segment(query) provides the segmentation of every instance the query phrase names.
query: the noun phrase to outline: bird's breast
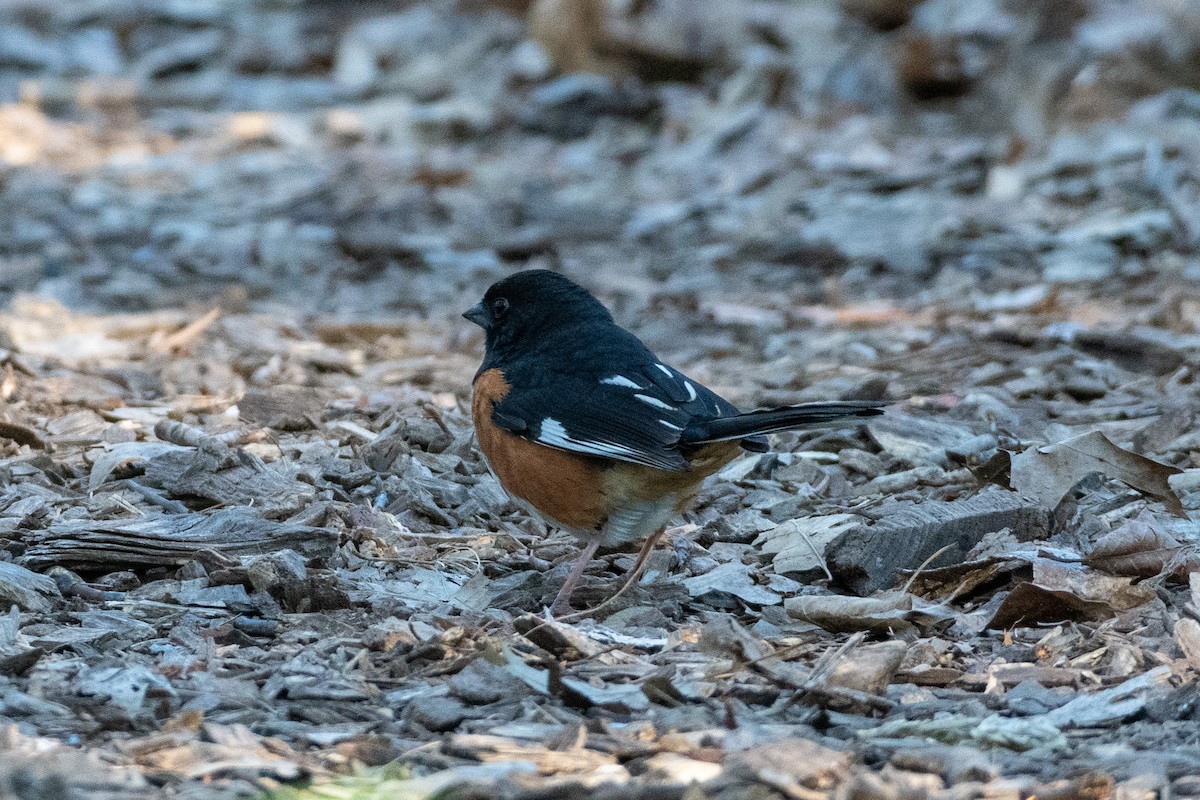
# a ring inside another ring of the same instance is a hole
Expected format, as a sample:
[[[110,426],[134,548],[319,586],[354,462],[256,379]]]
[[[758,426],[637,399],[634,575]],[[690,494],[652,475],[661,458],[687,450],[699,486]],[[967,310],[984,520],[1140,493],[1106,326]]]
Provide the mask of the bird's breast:
[[[603,523],[608,513],[602,486],[604,467],[597,459],[583,457],[535,443],[497,426],[493,418],[493,406],[506,396],[510,388],[500,369],[490,369],[480,374],[473,385],[472,412],[478,442],[489,468],[506,492],[530,505],[551,522],[578,531],[594,530]]]

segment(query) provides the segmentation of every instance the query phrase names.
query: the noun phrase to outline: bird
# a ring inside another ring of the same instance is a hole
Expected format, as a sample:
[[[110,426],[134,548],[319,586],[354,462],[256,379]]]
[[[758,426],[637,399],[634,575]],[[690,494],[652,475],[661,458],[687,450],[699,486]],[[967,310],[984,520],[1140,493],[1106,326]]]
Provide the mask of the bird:
[[[553,270],[532,269],[516,272],[490,285],[481,301],[462,314],[484,330],[484,358],[472,381],[471,408],[477,443],[486,465],[511,499],[549,525],[573,533],[584,546],[548,611],[558,616],[569,612],[574,589],[600,547],[614,548],[645,540],[632,574],[634,580],[669,521],[689,508],[705,480],[744,451],[767,452],[769,433],[832,424],[883,414],[887,401],[816,402],[743,412],[695,379],[664,363],[635,335],[617,324],[608,309],[585,288]]]

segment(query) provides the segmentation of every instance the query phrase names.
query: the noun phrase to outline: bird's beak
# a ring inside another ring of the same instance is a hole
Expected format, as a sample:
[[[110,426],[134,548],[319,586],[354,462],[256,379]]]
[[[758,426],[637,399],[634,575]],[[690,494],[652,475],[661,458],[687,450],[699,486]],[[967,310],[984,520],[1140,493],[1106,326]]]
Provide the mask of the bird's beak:
[[[464,318],[486,329],[488,320],[485,308],[482,302],[476,304],[462,314]]]

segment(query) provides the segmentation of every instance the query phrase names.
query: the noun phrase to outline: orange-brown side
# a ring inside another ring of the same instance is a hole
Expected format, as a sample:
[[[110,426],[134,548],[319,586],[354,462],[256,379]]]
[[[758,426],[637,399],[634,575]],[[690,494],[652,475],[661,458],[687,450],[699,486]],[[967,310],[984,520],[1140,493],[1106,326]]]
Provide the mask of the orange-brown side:
[[[472,412],[479,445],[490,467],[506,491],[530,504],[547,517],[563,526],[579,530],[595,529],[607,518],[609,510],[603,484],[605,469],[599,460],[577,455],[534,443],[496,426],[492,414],[494,405],[507,395],[511,387],[500,370],[492,368],[482,373],[475,379],[472,406]]]

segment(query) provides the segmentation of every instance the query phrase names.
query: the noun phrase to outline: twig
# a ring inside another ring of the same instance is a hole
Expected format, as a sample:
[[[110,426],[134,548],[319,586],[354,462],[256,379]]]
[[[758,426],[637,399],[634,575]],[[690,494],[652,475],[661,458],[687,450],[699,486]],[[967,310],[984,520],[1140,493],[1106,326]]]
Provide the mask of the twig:
[[[207,446],[215,450],[228,450],[229,444],[217,437],[207,433],[196,427],[179,421],[168,419],[162,419],[155,424],[154,431],[156,437],[163,441],[182,446],[201,449]]]
[[[156,490],[131,479],[126,479],[123,483],[125,487],[135,492],[152,504],[162,508],[170,513],[177,514],[189,513],[188,507],[181,502],[167,498]]]
[[[922,571],[933,561],[937,559],[941,555],[953,547],[953,545],[946,545],[933,553],[914,571],[902,590],[906,595],[915,581]]]
[[[185,349],[203,334],[220,316],[221,312],[220,308],[213,308],[197,319],[171,334],[166,336],[152,346],[155,351],[162,353],[169,353]]]

